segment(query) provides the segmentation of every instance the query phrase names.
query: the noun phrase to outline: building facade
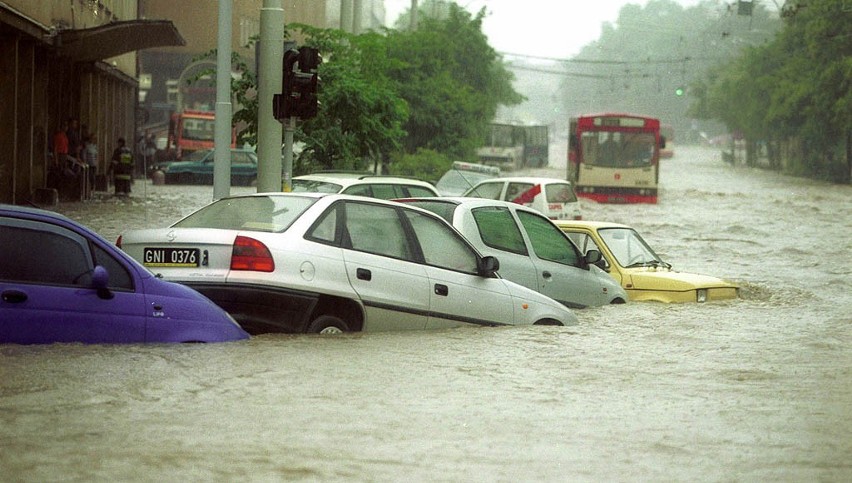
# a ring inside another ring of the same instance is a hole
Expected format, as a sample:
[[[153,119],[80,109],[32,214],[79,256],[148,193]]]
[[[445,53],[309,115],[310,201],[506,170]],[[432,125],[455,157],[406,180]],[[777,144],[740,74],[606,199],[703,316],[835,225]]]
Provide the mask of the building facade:
[[[181,79],[199,56],[215,48],[217,42],[218,2],[205,0],[0,0],[0,134],[0,203],[19,204],[32,203],[35,191],[56,185],[55,168],[62,161],[54,159],[52,142],[54,134],[66,119],[77,118],[83,130],[92,133],[98,148],[98,172],[104,173],[118,138],[124,138],[130,146],[158,120],[168,119],[168,113],[176,109]],[[339,28],[346,9],[360,8],[360,30],[379,28],[384,22],[384,0],[282,0],[286,23],[302,23],[325,28]],[[255,59],[254,49],[246,47],[250,38],[259,34],[262,0],[233,0],[232,50],[246,59]],[[199,84],[199,90],[216,99],[211,87]],[[192,103],[203,104],[203,99],[194,99]]]
[[[52,137],[66,119],[77,118],[83,130],[93,133],[99,149],[98,158],[101,172],[105,171],[110,153],[119,137],[133,140],[137,94],[136,51],[154,45],[175,45],[183,41],[170,22],[138,20],[138,2],[131,0],[2,0],[0,4],[0,130],[0,149],[4,154],[0,159],[0,203],[30,204],[36,190],[56,184],[55,168],[64,161],[53,159]]]

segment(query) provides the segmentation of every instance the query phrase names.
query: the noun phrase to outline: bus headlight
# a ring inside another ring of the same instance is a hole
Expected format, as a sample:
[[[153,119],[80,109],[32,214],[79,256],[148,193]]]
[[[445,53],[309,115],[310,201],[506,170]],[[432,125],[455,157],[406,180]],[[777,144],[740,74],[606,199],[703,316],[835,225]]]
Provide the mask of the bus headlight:
[[[697,292],[697,302],[702,303],[707,301],[707,289],[698,289]]]

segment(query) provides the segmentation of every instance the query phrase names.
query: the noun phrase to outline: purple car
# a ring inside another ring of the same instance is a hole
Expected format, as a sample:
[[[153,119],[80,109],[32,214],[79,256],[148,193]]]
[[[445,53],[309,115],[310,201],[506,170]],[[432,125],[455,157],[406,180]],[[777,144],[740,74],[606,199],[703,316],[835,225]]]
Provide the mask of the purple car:
[[[160,279],[95,232],[55,212],[0,204],[0,343],[35,344],[63,342],[105,343],[176,342],[221,342],[245,339],[250,336],[224,311],[199,293],[185,286]]]

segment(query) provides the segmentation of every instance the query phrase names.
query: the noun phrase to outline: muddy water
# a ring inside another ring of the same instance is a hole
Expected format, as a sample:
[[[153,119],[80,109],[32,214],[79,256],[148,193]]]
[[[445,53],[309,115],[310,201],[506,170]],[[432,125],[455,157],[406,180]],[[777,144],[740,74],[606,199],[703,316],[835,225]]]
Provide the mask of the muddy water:
[[[722,164],[717,152],[679,147],[675,158],[663,162],[661,202],[655,206],[583,205],[585,217],[633,224],[675,269],[711,274],[739,281],[744,287],[742,300],[701,305],[632,304],[579,311],[579,327],[477,328],[402,334],[357,334],[335,337],[268,335],[239,343],[199,346],[0,346],[0,474],[9,481],[92,480],[447,481],[849,481],[852,477],[852,254],[852,189]],[[137,185],[130,200],[64,204],[58,209],[113,239],[124,229],[164,225],[210,200],[211,188]]]

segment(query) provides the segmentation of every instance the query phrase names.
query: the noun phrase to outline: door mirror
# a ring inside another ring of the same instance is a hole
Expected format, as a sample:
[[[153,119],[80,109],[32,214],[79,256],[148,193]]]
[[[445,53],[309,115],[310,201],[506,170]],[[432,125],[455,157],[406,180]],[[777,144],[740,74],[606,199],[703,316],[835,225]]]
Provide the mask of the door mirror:
[[[609,265],[603,257],[600,251],[592,249],[593,250],[588,250],[584,257],[584,259],[587,265],[594,265],[609,273],[610,269]]]
[[[109,274],[106,268],[100,265],[97,265],[92,272],[92,288],[96,289],[100,299],[112,299],[114,296],[108,287],[109,279]]]
[[[493,277],[495,273],[499,270],[499,262],[497,258],[493,256],[486,256],[479,259],[477,268],[479,276],[488,277]]]
[[[585,262],[588,264],[595,264],[602,260],[602,255],[600,251],[592,249],[587,251],[585,255]]]
[[[663,149],[666,147],[666,137],[664,136],[660,136],[660,148]]]

